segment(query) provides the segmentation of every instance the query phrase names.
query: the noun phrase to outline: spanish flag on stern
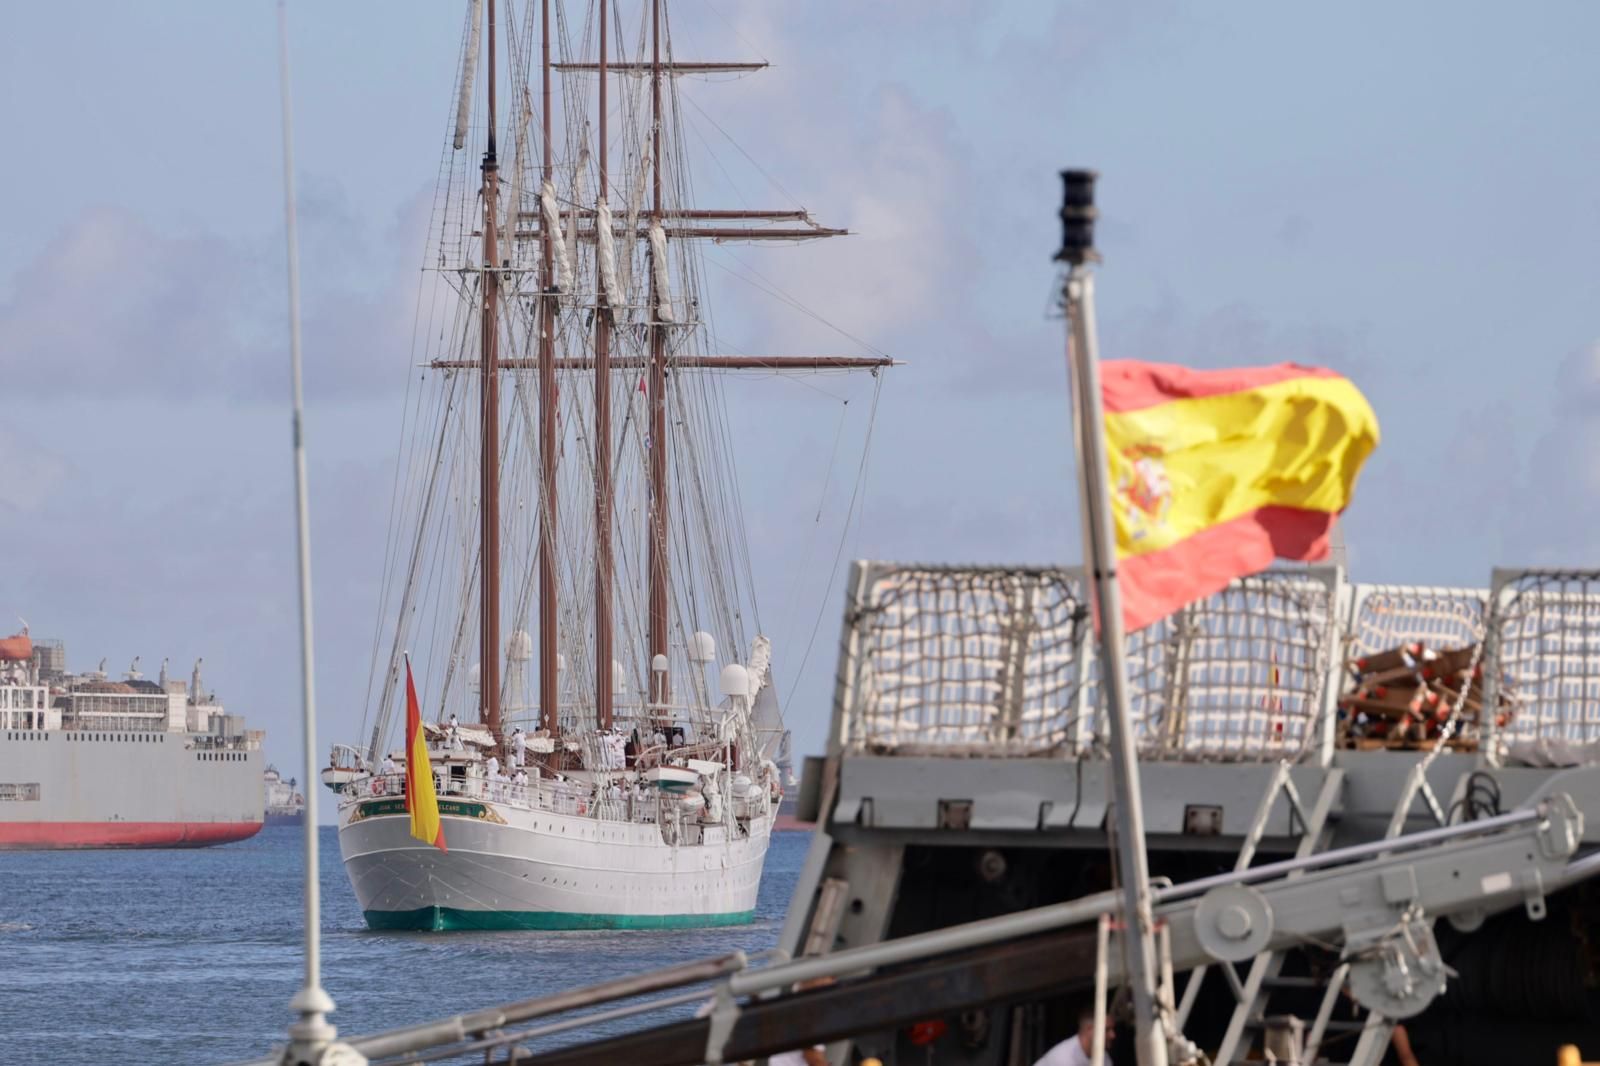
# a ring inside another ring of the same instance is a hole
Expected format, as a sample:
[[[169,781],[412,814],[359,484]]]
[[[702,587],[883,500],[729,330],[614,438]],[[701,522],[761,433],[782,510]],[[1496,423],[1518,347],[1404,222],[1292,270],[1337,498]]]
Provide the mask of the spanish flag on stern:
[[[447,851],[436,795],[433,774],[424,732],[421,727],[419,702],[416,693],[408,655],[406,661],[406,685],[407,707],[406,732],[405,801],[410,817],[410,830],[413,837],[436,846],[440,851]]]
[[[1351,382],[1329,370],[1287,364],[1251,369],[1206,370],[1131,361],[1108,361],[1100,364],[1109,473],[1126,630],[1138,629],[1223,588],[1235,578],[1267,569],[1275,558],[1313,562],[1327,557],[1332,524],[1349,503],[1361,465],[1379,441],[1379,427],[1371,406]]]

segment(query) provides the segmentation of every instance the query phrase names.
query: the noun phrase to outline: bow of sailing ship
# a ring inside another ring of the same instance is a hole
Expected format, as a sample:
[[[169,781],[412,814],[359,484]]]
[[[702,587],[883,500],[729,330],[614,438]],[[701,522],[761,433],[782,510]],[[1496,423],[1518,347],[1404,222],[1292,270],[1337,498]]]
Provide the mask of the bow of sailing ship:
[[[683,75],[752,73],[765,64],[675,60],[662,0],[572,18],[550,1],[471,0],[467,7],[451,138],[441,171],[418,324],[425,380],[408,415],[392,545],[363,743],[336,748],[323,781],[338,792],[340,852],[368,923],[376,929],[666,927],[749,921],[784,786],[775,759],[784,732],[771,669],[771,644],[760,632],[726,415],[725,375],[736,370],[874,370],[888,358],[727,355],[714,348],[699,287],[704,241],[809,240],[844,233],[817,225],[804,210],[720,210],[691,203],[678,84]],[[424,751],[437,798],[439,845],[412,836],[405,782]],[[391,737],[405,652],[416,663],[424,738],[401,749]]]

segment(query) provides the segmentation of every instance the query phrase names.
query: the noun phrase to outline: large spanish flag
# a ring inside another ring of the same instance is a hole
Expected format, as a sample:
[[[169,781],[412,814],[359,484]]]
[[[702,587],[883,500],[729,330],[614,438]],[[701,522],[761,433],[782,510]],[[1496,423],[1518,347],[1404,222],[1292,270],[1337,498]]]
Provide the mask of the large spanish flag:
[[[408,655],[406,659],[407,709],[406,740],[406,779],[405,800],[410,816],[411,836],[447,851],[436,795],[433,774],[424,732],[421,727],[419,702],[416,694]]]
[[[1377,420],[1368,402],[1350,381],[1328,370],[1285,364],[1260,368],[1210,371],[1131,361],[1106,361],[1101,367],[1106,439],[1126,630],[1138,629],[1222,588],[1235,578],[1267,569],[1275,558],[1310,561],[1326,558],[1331,527],[1349,502],[1361,465],[1380,440]]]

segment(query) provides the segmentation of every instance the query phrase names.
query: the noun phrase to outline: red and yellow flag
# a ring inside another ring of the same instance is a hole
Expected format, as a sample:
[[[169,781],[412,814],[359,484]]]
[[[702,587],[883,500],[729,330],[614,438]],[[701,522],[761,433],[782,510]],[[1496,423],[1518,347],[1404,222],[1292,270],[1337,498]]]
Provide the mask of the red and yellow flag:
[[[1368,402],[1350,381],[1328,370],[1285,364],[1260,368],[1208,371],[1133,361],[1108,361],[1102,364],[1102,386],[1110,480],[1126,630],[1138,629],[1223,588],[1235,578],[1267,569],[1275,558],[1310,561],[1326,558],[1331,527],[1349,502],[1360,467],[1379,441],[1378,422]]]
[[[406,661],[406,690],[407,702],[405,790],[406,808],[410,814],[411,836],[447,851],[436,795],[433,774],[424,732],[421,727],[420,710],[408,657]]]

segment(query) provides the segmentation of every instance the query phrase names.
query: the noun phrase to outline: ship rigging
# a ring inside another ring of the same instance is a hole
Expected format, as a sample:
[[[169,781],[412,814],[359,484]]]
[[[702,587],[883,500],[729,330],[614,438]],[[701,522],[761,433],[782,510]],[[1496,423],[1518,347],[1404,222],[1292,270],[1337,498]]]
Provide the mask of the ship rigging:
[[[772,759],[783,733],[768,638],[761,632],[724,381],[728,372],[878,372],[894,362],[882,353],[754,356],[719,341],[702,290],[704,242],[801,241],[845,235],[796,207],[756,210],[699,206],[693,201],[677,81],[686,76],[752,72],[765,64],[675,60],[663,2],[650,0],[625,17],[620,5],[591,5],[580,22],[549,1],[474,0],[468,6],[450,140],[441,171],[418,321],[418,345],[429,382],[409,406],[385,588],[369,686],[369,741],[356,768],[335,764],[323,778],[343,790],[344,829],[369,836],[373,789],[391,790],[377,770],[394,718],[404,653],[412,653],[428,718],[475,717],[482,733],[465,745],[458,730],[434,738],[446,814],[482,820],[498,813],[451,798],[596,812],[650,828],[668,851],[691,842],[748,852],[720,859],[725,871],[742,864],[752,894],[782,784]],[[439,923],[438,903],[409,900],[426,921]],[[502,758],[531,777],[496,781]],[[359,894],[384,894],[351,869]],[[629,911],[628,888],[618,887],[611,904]],[[700,916],[745,914],[744,903]],[[642,847],[650,836],[619,835]]]

